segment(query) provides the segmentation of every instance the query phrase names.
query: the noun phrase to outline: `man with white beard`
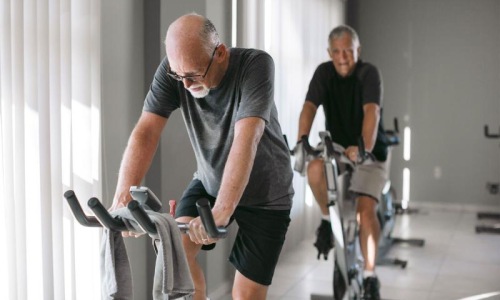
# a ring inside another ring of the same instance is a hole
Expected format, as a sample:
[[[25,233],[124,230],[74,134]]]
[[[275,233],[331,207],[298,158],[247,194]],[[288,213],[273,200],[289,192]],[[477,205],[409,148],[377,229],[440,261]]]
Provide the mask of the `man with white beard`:
[[[123,207],[130,202],[129,187],[140,184],[150,166],[162,132],[172,112],[179,108],[182,113],[197,161],[197,172],[177,205],[176,214],[177,221],[189,224],[189,235],[183,235],[183,243],[195,288],[194,300],[206,299],[206,285],[204,275],[195,258],[201,249],[212,248],[217,240],[208,236],[198,216],[196,201],[202,198],[208,199],[212,206],[212,212],[217,226],[227,226],[234,219],[239,229],[229,259],[236,269],[232,293],[233,299],[265,299],[285,238],[289,223],[293,195],[292,174],[289,151],[283,137],[274,100],[274,63],[270,55],[263,51],[254,49],[230,48],[220,42],[218,34],[211,21],[197,14],[188,14],[179,18],[169,26],[165,41],[167,55],[158,68],[144,103],[143,112],[132,133],[121,164],[118,182],[112,209]],[[125,236],[136,236],[134,232],[125,232]]]

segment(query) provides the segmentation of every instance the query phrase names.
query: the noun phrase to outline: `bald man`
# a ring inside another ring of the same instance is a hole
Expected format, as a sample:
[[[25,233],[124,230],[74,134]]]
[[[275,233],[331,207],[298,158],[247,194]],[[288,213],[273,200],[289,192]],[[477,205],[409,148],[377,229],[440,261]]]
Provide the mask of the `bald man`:
[[[206,248],[218,241],[208,236],[198,216],[195,203],[203,197],[211,202],[216,226],[227,226],[234,219],[239,228],[229,259],[236,269],[232,292],[233,299],[265,299],[285,238],[289,223],[293,192],[292,181],[293,177],[288,150],[283,138],[274,101],[274,64],[272,58],[265,52],[253,49],[229,48],[221,42],[213,24],[205,17],[195,14],[188,14],[179,18],[169,26],[165,41],[167,55],[158,67],[145,101],[142,114],[132,133],[121,164],[118,183],[112,208],[124,207],[130,201],[129,186],[139,185],[149,168],[161,134],[172,112],[179,108],[182,113],[197,161],[197,169],[178,204],[176,211],[177,221],[189,223],[189,235],[183,236],[183,242],[195,288],[194,300],[206,299],[206,287],[204,274],[195,259],[202,246]]]

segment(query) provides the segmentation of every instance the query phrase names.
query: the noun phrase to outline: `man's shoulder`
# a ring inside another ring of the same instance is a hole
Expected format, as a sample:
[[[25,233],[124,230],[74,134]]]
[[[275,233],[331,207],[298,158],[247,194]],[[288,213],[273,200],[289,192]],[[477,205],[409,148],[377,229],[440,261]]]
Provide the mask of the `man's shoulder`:
[[[332,61],[326,61],[321,63],[320,63],[317,68],[319,70],[327,72],[335,72],[335,69],[333,65]]]
[[[234,47],[236,48],[230,48],[231,55],[240,56],[238,57],[245,58],[249,58],[259,56],[264,56],[271,57],[270,54],[263,50],[252,48],[238,48]]]
[[[362,80],[368,76],[373,75],[379,76],[379,70],[374,64],[367,62],[361,61],[361,59],[358,63],[358,67],[356,69],[356,74],[359,79]]]
[[[332,62],[330,61],[326,61],[321,63],[317,66],[315,73],[315,77],[324,78],[326,79],[331,77],[334,76],[335,76],[336,72]]]

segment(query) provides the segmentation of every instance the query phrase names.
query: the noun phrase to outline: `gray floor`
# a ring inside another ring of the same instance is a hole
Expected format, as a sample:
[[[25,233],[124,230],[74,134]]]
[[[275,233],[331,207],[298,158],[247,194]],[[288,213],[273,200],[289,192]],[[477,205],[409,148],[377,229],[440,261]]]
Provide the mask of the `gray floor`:
[[[500,235],[475,233],[475,225],[486,222],[476,218],[477,208],[454,205],[419,205],[419,213],[399,216],[394,236],[403,237],[424,238],[426,243],[423,248],[395,245],[388,256],[409,260],[406,269],[389,266],[378,266],[377,272],[382,284],[381,292],[383,299],[425,300],[457,300],[500,299]],[[273,282],[269,290],[268,299],[310,300],[312,294],[323,295],[332,295],[332,261],[317,261],[312,239],[306,241],[280,258]]]

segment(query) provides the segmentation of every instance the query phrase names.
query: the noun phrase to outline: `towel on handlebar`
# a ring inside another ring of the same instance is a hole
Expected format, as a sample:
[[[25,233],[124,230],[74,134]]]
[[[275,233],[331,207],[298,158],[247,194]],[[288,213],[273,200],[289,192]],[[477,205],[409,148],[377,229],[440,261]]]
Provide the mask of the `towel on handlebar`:
[[[121,232],[112,231],[105,228],[103,234],[101,242],[101,263],[100,268],[102,279],[101,287],[102,299],[125,299],[123,300],[133,299],[132,284],[132,278],[129,260]]]
[[[194,293],[194,285],[192,280],[182,244],[181,234],[174,219],[169,214],[163,214],[147,210],[148,215],[155,224],[158,233],[152,237],[157,253],[153,290],[153,300],[176,299]],[[103,299],[132,299],[132,283],[130,266],[123,239],[120,232],[111,232],[105,228],[101,245],[101,273],[103,278],[102,287],[102,293]],[[110,212],[111,215],[120,217],[131,231],[144,233],[127,208],[123,208]]]
[[[187,261],[184,251],[181,238],[181,234],[178,228],[177,223],[171,215],[158,213],[153,211],[147,211],[150,218],[156,225],[157,232],[157,236],[152,236],[154,248],[157,255],[153,288],[153,296],[155,300],[164,299],[166,300],[175,299],[194,293],[194,286]]]

